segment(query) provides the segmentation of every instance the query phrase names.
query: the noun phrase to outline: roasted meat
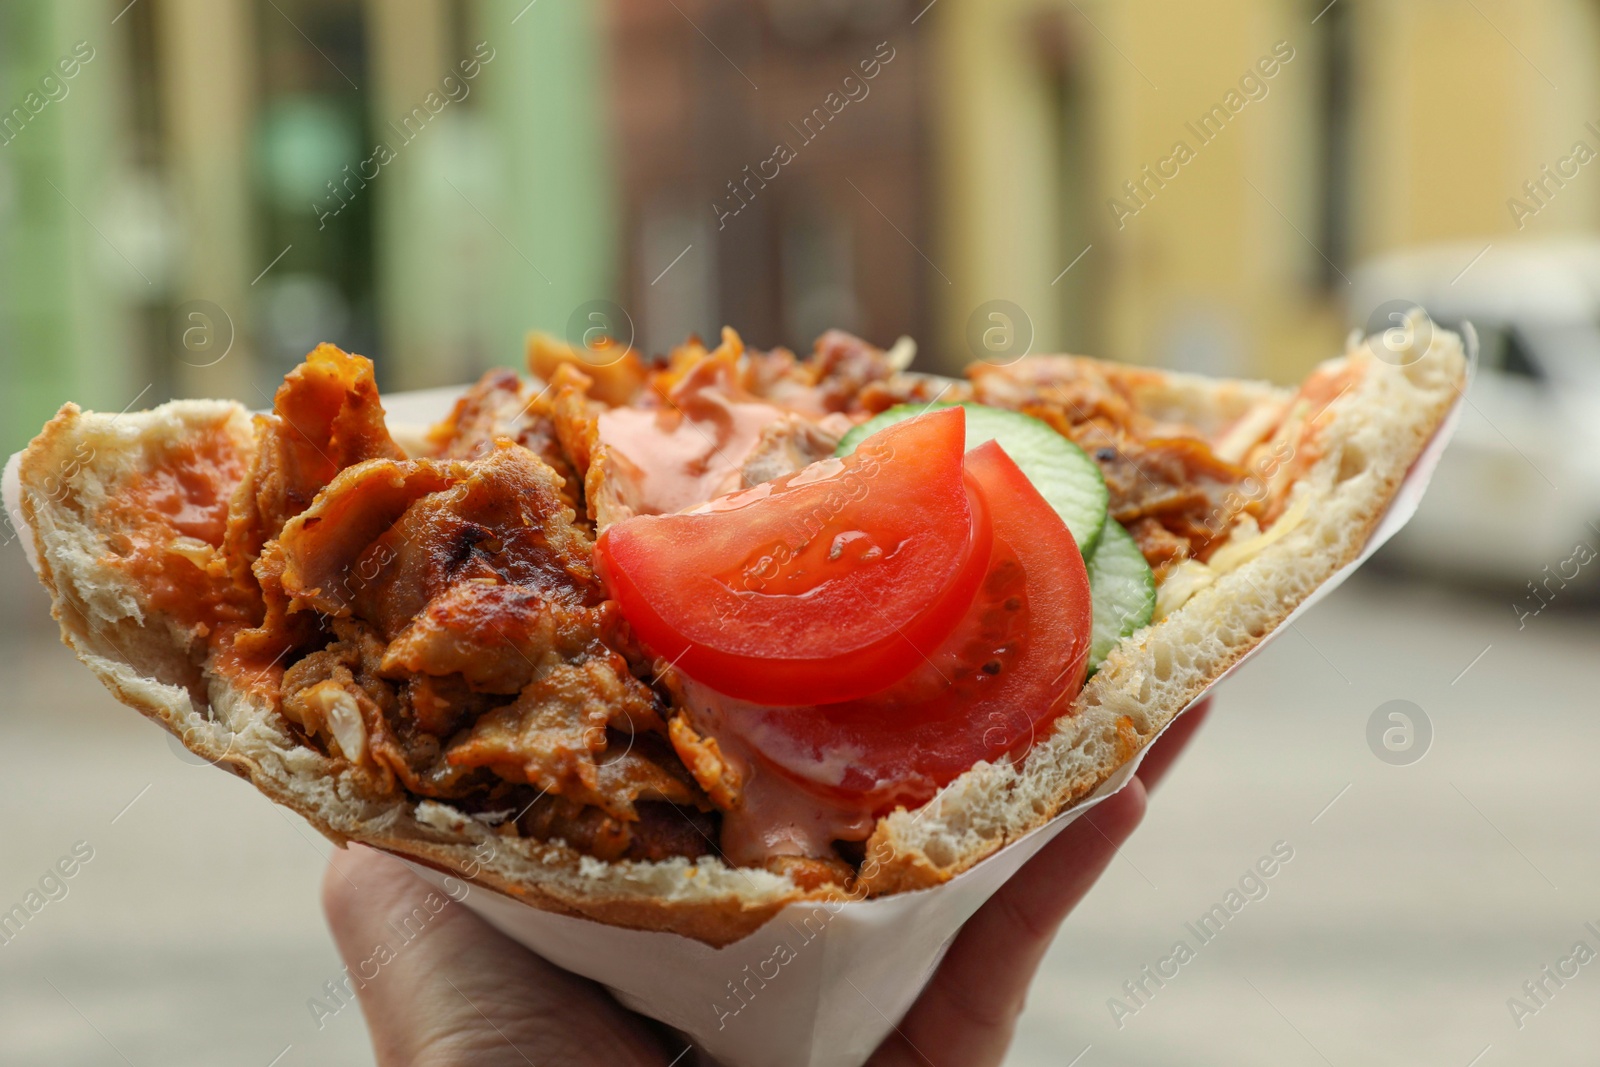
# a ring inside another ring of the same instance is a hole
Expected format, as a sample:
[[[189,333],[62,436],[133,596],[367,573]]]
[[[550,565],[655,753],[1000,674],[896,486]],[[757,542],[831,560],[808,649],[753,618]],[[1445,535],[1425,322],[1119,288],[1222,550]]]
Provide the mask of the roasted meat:
[[[1185,558],[1206,559],[1228,536],[1232,515],[1226,502],[1246,472],[1219,458],[1200,437],[1177,435],[1138,412],[1118,382],[1080,361],[1067,358],[1045,358],[1004,366],[979,363],[969,371],[975,399],[982,403],[1019,410],[1039,418],[1079,445],[1100,467],[1110,494],[1110,515],[1130,530],[1159,579]]]
[[[1098,463],[1110,487],[1112,515],[1128,526],[1159,576],[1188,557],[1205,558],[1219,540],[1216,509],[1242,475],[1198,438],[1140,416],[1118,382],[1073,360],[1037,360],[1016,368],[976,367],[968,386],[902,373],[904,360],[835,330],[820,338],[810,356],[752,351],[729,329],[715,349],[693,340],[653,365],[612,344],[581,352],[547,338],[530,341],[531,382],[507,370],[487,373],[428,436],[425,454],[408,458],[387,434],[369,361],[324,345],[284,380],[271,413],[257,418],[258,453],[250,470],[222,472],[176,460],[171,478],[239,482],[230,504],[202,485],[182,499],[211,501],[206,509],[173,509],[160,485],[134,495],[124,506],[162,513],[161,551],[194,557],[180,576],[207,586],[213,609],[196,632],[212,634],[213,666],[273,689],[286,720],[311,744],[349,763],[376,790],[440,799],[514,834],[558,841],[608,861],[719,854],[723,814],[742,812],[750,769],[690,726],[673,670],[639,648],[592,567],[595,531],[631,514],[669,511],[788,474],[827,456],[856,421],[895,402],[973,399],[1034,414],[1083,447]],[[772,856],[766,864],[806,885],[847,882],[854,870],[840,855]]]
[[[319,345],[299,367],[289,373],[275,395],[273,412],[257,417],[258,449],[256,460],[234,498],[229,518],[227,546],[229,558],[246,566],[254,562],[265,542],[276,537],[287,521],[310,507],[317,494],[341,471],[357,463],[374,458],[401,459],[403,454],[388,432],[370,360],[345,353],[331,344]]]
[[[714,806],[673,752],[659,696],[633,673],[646,664],[592,571],[592,535],[577,515],[593,430],[588,378],[572,368],[559,368],[551,389],[535,388],[507,372],[491,373],[473,387],[431,437],[434,456],[407,460],[386,434],[368,362],[325,346],[288,377],[272,414],[258,419],[259,454],[234,495],[225,536],[219,506],[214,541],[228,544],[231,579],[257,596],[254,626],[234,627],[216,656],[216,669],[259,672],[276,684],[283,714],[308,740],[362,772],[374,789],[450,800],[471,811],[502,803],[522,814],[508,825],[609,857],[703,854],[715,841]]]
[[[497,439],[509,439],[533,452],[562,478],[562,501],[576,512],[582,513],[582,470],[575,469],[559,436],[555,410],[557,390],[524,380],[510,370],[490,370],[458,400],[450,416],[430,431],[429,440],[439,458],[474,458],[485,453]]]

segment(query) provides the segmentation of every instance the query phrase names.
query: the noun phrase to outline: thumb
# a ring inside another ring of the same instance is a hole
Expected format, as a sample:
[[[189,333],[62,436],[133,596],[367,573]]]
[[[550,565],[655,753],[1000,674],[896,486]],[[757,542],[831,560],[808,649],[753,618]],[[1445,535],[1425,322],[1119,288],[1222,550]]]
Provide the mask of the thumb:
[[[471,1062],[476,1067],[525,1067],[529,1064],[663,1065],[666,1061],[659,1043],[641,1021],[623,1010],[599,986],[561,970],[504,936],[452,897],[422,880],[391,856],[355,845],[337,870],[331,867],[324,878],[323,901],[328,923],[366,1017],[379,1067],[433,1067]]]

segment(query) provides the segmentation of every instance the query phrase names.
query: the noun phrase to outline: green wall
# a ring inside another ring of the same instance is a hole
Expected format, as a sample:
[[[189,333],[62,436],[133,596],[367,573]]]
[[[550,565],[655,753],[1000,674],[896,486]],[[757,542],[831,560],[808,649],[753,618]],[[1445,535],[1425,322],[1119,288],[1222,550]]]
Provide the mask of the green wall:
[[[497,291],[492,348],[496,363],[520,360],[523,336],[532,328],[564,333],[569,315],[583,303],[598,298],[615,299],[616,241],[619,230],[608,158],[609,143],[599,5],[579,0],[488,0],[480,7],[477,37],[498,49],[495,63],[485,75],[485,107],[500,157],[496,174],[498,211],[484,210],[505,235],[494,237],[498,269],[493,276]]]
[[[89,0],[9,0],[0,6],[0,116],[45,98],[39,83],[82,40],[95,50],[93,58],[65,85],[67,94],[46,104],[0,148],[0,449],[7,454],[22,447],[65,399],[116,411],[133,401],[140,387],[118,344],[125,290],[145,284],[95,228],[104,232],[103,206],[117,131],[113,106],[120,37],[105,6]]]

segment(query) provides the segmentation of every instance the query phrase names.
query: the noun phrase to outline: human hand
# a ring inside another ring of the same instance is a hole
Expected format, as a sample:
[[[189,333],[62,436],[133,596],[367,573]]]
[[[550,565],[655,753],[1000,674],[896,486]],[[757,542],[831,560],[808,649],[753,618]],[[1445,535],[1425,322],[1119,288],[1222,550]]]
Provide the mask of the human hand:
[[[684,1044],[671,1030],[622,1008],[598,984],[561,970],[503,935],[466,908],[447,907],[359,993],[379,1067],[602,1065],[606,1067],[687,1067]],[[1035,972],[1061,921],[1086,894],[1142,818],[1147,792],[1155,787],[1207,714],[1204,703],[1185,714],[1152,749],[1128,786],[1056,836],[985,904],[963,928],[923,993],[869,1062],[868,1067],[909,1067],[931,1063],[924,1050],[936,1054],[939,1067],[990,1067],[1001,1063]],[[324,905],[338,949],[352,968],[392,935],[389,923],[400,923],[431,888],[393,857],[358,845],[324,878]]]

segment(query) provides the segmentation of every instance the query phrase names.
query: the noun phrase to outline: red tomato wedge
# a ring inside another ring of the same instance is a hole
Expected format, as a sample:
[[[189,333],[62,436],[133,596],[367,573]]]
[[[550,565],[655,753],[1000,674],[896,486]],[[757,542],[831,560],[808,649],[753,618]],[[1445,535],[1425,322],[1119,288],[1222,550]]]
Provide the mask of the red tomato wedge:
[[[1092,619],[1088,577],[1079,550],[1059,516],[997,444],[991,441],[966,455],[966,468],[986,497],[994,528],[992,553],[983,583],[963,620],[920,668],[872,697],[827,706],[741,709],[727,724],[767,763],[808,790],[881,813],[899,804],[915,806],[979,762],[1022,752],[1068,707],[1085,678]]]
[[[935,651],[964,616],[988,567],[992,530],[983,497],[963,471],[964,412],[951,407],[931,412],[878,432],[849,457],[815,463],[801,472],[683,513],[630,518],[607,529],[596,545],[597,566],[625,616],[646,648],[702,683],[732,697],[767,705],[823,704],[866,697],[906,675]]]

